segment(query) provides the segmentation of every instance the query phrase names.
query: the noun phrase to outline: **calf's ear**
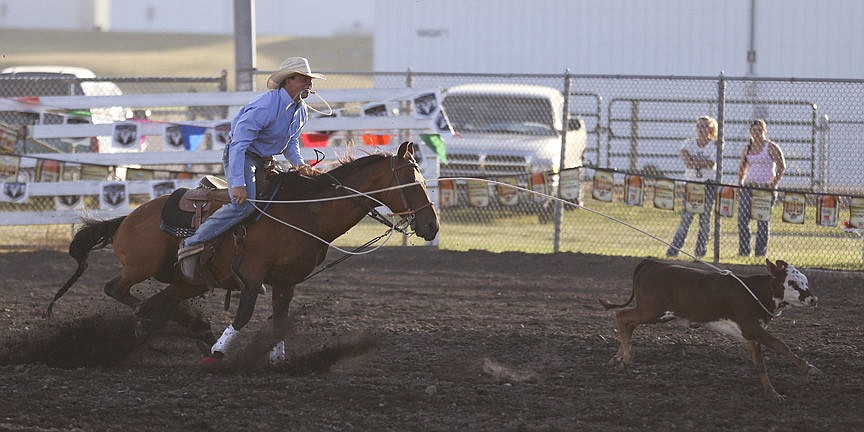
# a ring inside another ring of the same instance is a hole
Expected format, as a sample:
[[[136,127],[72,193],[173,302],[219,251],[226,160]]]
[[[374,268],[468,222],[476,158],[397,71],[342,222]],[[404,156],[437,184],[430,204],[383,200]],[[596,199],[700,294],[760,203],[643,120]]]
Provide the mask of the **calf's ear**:
[[[768,273],[772,275],[775,275],[780,272],[776,265],[770,261],[770,260],[766,258],[765,263],[766,261],[766,266]]]
[[[777,260],[776,265],[766,258],[766,265],[768,272],[776,277],[783,275],[787,268],[787,263],[781,260]]]

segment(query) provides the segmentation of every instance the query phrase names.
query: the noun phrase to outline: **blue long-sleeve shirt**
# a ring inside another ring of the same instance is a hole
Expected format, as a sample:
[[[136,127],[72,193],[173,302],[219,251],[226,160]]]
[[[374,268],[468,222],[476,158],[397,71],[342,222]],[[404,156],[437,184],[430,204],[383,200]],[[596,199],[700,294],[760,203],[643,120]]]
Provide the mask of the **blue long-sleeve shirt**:
[[[279,89],[267,91],[243,106],[232,122],[231,133],[232,138],[229,147],[229,161],[226,176],[228,177],[229,187],[246,186],[243,173],[245,152],[250,151],[262,157],[268,157],[282,153],[292,165],[297,166],[306,163],[300,154],[299,137],[302,129],[308,119],[308,112],[304,101],[294,102],[283,87]]]

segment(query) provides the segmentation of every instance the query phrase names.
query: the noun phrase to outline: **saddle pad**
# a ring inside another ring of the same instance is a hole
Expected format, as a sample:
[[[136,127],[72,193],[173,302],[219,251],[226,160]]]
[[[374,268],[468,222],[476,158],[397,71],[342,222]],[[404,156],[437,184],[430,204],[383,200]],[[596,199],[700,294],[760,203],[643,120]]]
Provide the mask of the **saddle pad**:
[[[179,205],[180,200],[187,191],[187,188],[179,188],[171,194],[162,210],[162,220],[164,225],[181,228],[191,228],[195,213],[186,211],[180,210]]]

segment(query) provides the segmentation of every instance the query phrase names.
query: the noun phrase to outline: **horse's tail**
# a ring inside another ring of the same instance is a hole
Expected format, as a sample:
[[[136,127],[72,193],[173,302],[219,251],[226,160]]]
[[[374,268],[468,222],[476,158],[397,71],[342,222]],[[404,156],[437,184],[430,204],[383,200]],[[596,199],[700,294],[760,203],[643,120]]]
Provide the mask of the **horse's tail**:
[[[73,275],[67,280],[61,289],[57,292],[44,313],[44,317],[50,317],[55,302],[61,298],[79,278],[88,267],[87,261],[89,254],[92,250],[103,248],[112,242],[115,233],[126,216],[122,216],[114,219],[103,221],[88,219],[84,219],[84,226],[77,231],[69,247],[69,253],[77,262],[77,268]]]
[[[607,310],[612,309],[622,308],[627,306],[632,303],[635,297],[635,293],[636,287],[640,272],[649,261],[644,260],[638,264],[634,271],[633,276],[633,282],[631,290],[631,294],[629,298],[625,303],[621,304],[616,304],[604,299],[598,299],[599,303]]]

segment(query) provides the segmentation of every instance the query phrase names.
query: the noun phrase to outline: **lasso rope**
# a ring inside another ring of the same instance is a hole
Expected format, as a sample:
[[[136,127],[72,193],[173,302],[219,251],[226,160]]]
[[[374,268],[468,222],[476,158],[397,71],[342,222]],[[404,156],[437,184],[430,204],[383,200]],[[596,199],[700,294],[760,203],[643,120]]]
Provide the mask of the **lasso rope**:
[[[323,202],[362,196],[367,198],[377,203],[381,206],[387,206],[382,202],[369,194],[398,189],[402,187],[410,186],[420,183],[418,182],[408,184],[392,187],[366,193],[358,191],[352,188],[342,185],[338,185],[337,188],[346,189],[354,193],[353,194],[336,197],[307,200],[291,200],[287,201],[271,200],[247,199],[258,212],[267,217],[277,222],[294,229],[311,237],[323,243],[329,247],[348,255],[363,255],[373,252],[386,245],[392,236],[393,231],[398,227],[398,224],[391,222],[390,227],[384,235],[378,237],[378,239],[384,236],[384,241],[379,245],[364,251],[350,251],[339,247],[315,234],[304,229],[281,220],[268,213],[263,209],[259,207],[256,203],[286,204],[293,203],[306,203]]]
[[[670,243],[642,229],[622,220],[593,209],[547,194],[519,186],[493,180],[469,177],[449,177],[442,180],[453,181],[480,181],[492,184],[511,188],[555,201],[584,210],[625,226],[657,241],[675,249],[718,273],[731,276],[739,282],[769,316],[775,317],[779,315],[772,312],[766,307],[745,282],[730,270],[720,268],[674,246]],[[423,183],[438,183],[441,179],[431,179],[424,182],[414,182],[385,188],[367,192],[361,192],[345,186],[337,186],[353,192],[353,194],[336,197],[302,200],[266,200],[248,199],[259,212],[276,221],[304,233],[341,252],[348,254],[359,255],[372,252],[386,245],[392,235],[392,228],[388,232],[386,238],[382,244],[364,252],[351,252],[340,248],[314,234],[274,217],[261,209],[254,203],[265,202],[276,204],[289,204],[323,202],[358,197],[366,197],[384,206],[387,206],[370,195],[374,194],[414,186]]]
[[[319,98],[327,107],[328,111],[329,112],[325,113],[315,108],[307,103],[307,108],[323,116],[329,116],[333,115],[334,111],[329,103],[316,91],[310,89],[309,94],[313,94]]]

